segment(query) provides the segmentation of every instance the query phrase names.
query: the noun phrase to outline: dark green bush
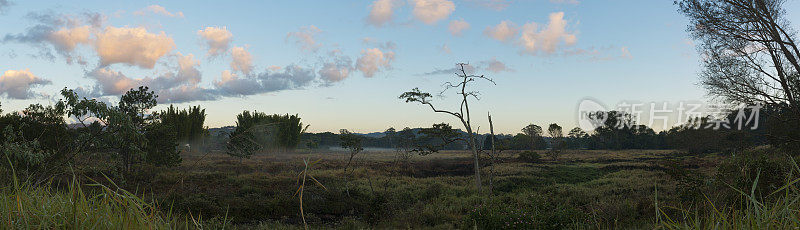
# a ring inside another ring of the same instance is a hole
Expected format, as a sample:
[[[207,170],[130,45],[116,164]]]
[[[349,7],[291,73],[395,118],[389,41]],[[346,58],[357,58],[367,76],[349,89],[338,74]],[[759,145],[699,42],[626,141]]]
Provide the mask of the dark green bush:
[[[520,153],[518,159],[524,162],[532,163],[536,163],[540,162],[541,158],[541,157],[538,153],[531,151],[525,151]]]
[[[755,189],[755,196],[765,196],[785,185],[791,171],[791,160],[788,155],[774,148],[759,148],[740,152],[723,161],[717,168],[716,181],[719,187],[726,187],[730,186],[749,194],[758,176],[757,183]],[[738,196],[738,193],[731,195]]]

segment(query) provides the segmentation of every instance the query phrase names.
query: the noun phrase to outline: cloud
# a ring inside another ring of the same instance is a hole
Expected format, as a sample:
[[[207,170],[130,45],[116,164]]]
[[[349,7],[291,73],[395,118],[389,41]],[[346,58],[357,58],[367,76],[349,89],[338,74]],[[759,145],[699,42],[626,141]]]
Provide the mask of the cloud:
[[[297,45],[301,47],[302,50],[314,52],[318,50],[322,45],[321,43],[317,42],[315,38],[322,31],[314,25],[309,26],[300,28],[300,30],[296,32],[291,32],[287,33],[286,40],[293,39]]]
[[[465,21],[462,19],[457,19],[459,20],[454,20],[449,23],[448,29],[451,34],[455,36],[460,36],[462,35],[464,30],[470,28],[470,24]]]
[[[278,91],[292,89],[298,89],[306,86],[311,82],[317,78],[312,69],[308,69],[293,65],[285,67],[283,72],[273,72],[267,71],[256,75],[248,76],[242,76],[227,70],[223,71],[219,79],[214,81],[214,84],[217,88],[220,95],[227,96],[245,96]]]
[[[218,98],[218,93],[213,89],[204,88],[199,86],[202,78],[199,68],[199,61],[191,54],[185,55],[178,53],[169,57],[170,62],[168,66],[170,70],[154,77],[147,77],[136,79],[127,76],[120,71],[116,71],[108,67],[103,67],[97,68],[87,73],[87,77],[94,79],[97,82],[92,91],[87,93],[87,95],[93,95],[97,97],[121,95],[131,89],[141,86],[147,86],[159,95],[158,100],[161,103],[180,103],[184,102],[213,100]]]
[[[426,24],[431,25],[435,23],[448,17],[455,9],[455,5],[452,1],[446,0],[410,0],[410,2],[413,6],[413,14],[416,19],[421,21]]]
[[[173,13],[166,10],[163,6],[157,5],[151,5],[147,7],[138,11],[133,12],[134,15],[142,16],[146,16],[146,15],[151,13],[153,14],[166,16],[171,17],[176,17],[183,18],[184,16],[183,12],[178,11],[178,12]]]
[[[231,50],[232,61],[230,64],[231,69],[235,71],[240,71],[246,75],[250,74],[253,68],[252,59],[252,55],[243,47],[233,47]]]
[[[490,59],[492,60],[484,61],[480,62],[479,66],[483,69],[494,73],[507,72],[512,72],[516,71],[510,68],[505,64],[499,61],[494,58]]]
[[[550,0],[551,3],[562,4],[569,4],[576,5],[580,3],[578,0]]]
[[[215,57],[227,53],[231,43],[233,37],[232,33],[228,31],[226,27],[206,27],[206,28],[197,32],[205,42],[208,47],[207,57]]]
[[[540,30],[535,22],[528,23],[523,26],[519,44],[522,48],[522,53],[526,54],[535,55],[540,52],[551,54],[557,50],[562,43],[569,46],[575,44],[577,40],[577,36],[573,33],[568,32],[566,29],[568,22],[563,18],[564,14],[563,11],[549,14],[549,22],[544,29]]]
[[[103,92],[99,94],[104,96],[109,95],[120,95],[129,90],[130,89],[147,84],[151,80],[145,79],[133,79],[126,76],[121,72],[113,70],[107,67],[103,67],[92,70],[87,75],[87,76],[96,80],[97,87]]]
[[[489,37],[502,42],[509,41],[512,37],[516,36],[519,30],[514,23],[506,20],[504,20],[497,25],[493,27],[489,26],[484,30],[484,34]]]
[[[510,0],[470,0],[467,2],[470,2],[484,8],[488,8],[497,11],[501,11],[505,9],[510,6]]]
[[[0,0],[0,14],[5,13],[8,8],[12,5],[12,2],[11,2],[7,0]]]
[[[376,0],[371,4],[370,8],[370,12],[368,16],[365,20],[369,24],[376,27],[380,27],[385,25],[390,22],[391,22],[395,8],[401,6],[402,2],[399,0]]]
[[[145,28],[141,27],[132,28],[126,27],[112,27],[108,26],[102,33],[97,34],[97,38],[95,50],[100,58],[101,66],[105,66],[117,63],[121,63],[133,66],[138,66],[142,68],[152,69],[158,59],[170,52],[175,46],[174,40],[163,32],[157,34],[148,32]]]
[[[47,40],[51,42],[56,49],[68,53],[73,51],[78,44],[88,44],[90,41],[90,27],[87,25],[73,28],[63,28],[48,34]]]
[[[356,64],[356,68],[363,73],[365,77],[373,77],[374,75],[382,70],[386,70],[391,69],[391,64],[394,59],[394,51],[387,51],[385,52],[377,48],[372,48],[361,51],[362,56],[357,59]]]
[[[330,55],[334,57],[331,60],[324,62],[322,68],[318,72],[322,80],[327,83],[339,82],[347,78],[354,69],[352,60],[348,57],[344,56],[339,56],[335,54]]]
[[[453,53],[452,52],[448,45],[447,44],[444,44],[440,47],[440,51],[447,54]]]
[[[458,65],[454,65],[454,66],[450,68],[446,68],[442,69],[438,68],[432,71],[424,73],[417,75],[425,76],[444,75],[448,75],[455,76],[455,74],[462,74],[461,71],[461,67]],[[474,74],[476,70],[475,66],[469,65],[465,65],[464,67],[464,71],[468,74]]]
[[[73,54],[74,49],[81,44],[91,44],[93,31],[104,23],[106,17],[96,13],[85,13],[75,16],[71,16],[56,14],[52,12],[46,12],[42,13],[29,13],[25,17],[38,23],[26,29],[25,33],[11,34],[7,34],[2,38],[2,42],[11,42],[28,43],[39,49],[37,56],[46,58],[52,60],[56,57],[51,53],[53,50],[65,59],[68,64],[72,64],[76,59],[79,63],[84,64],[82,58]]]
[[[39,95],[30,90],[34,87],[50,84],[51,81],[38,77],[33,74],[27,69],[25,70],[6,70],[3,75],[0,76],[0,95],[5,94],[8,98],[17,99],[28,99]]]

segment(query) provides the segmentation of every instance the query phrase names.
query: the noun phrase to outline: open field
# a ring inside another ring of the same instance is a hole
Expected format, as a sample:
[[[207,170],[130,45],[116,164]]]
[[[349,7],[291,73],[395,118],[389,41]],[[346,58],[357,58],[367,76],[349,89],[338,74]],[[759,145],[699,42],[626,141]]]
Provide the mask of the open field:
[[[574,150],[565,152],[557,161],[543,160],[537,164],[518,161],[516,152],[503,152],[494,168],[495,175],[489,183],[488,173],[492,166],[484,166],[484,184],[493,183],[492,195],[479,197],[474,189],[470,154],[460,151],[447,151],[426,156],[416,156],[408,163],[396,162],[395,153],[390,151],[365,152],[354,159],[352,171],[344,172],[347,156],[344,152],[330,151],[261,154],[243,160],[220,154],[186,154],[180,167],[144,170],[130,178],[131,189],[149,198],[153,193],[162,204],[172,204],[173,209],[186,211],[206,218],[227,216],[238,227],[302,227],[298,200],[295,195],[297,175],[304,168],[302,159],[321,160],[310,171],[328,190],[310,184],[305,191],[304,206],[307,219],[312,226],[340,228],[470,228],[474,226],[489,228],[498,227],[537,228],[651,228],[656,220],[656,185],[660,205],[668,205],[676,200],[675,183],[664,172],[665,161],[679,160],[693,163],[689,167],[708,172],[713,171],[717,156],[693,157],[678,156],[674,151],[650,150],[601,151]]]

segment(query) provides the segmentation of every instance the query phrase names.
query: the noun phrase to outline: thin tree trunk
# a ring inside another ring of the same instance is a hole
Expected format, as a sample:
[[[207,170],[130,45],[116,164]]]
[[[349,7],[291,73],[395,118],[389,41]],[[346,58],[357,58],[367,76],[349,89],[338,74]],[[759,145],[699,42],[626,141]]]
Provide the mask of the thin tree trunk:
[[[493,192],[493,187],[494,167],[496,162],[495,157],[496,159],[495,144],[495,138],[493,130],[493,125],[490,113],[488,112],[487,111],[488,120],[490,125],[491,151],[491,166],[489,176],[489,190],[490,196]]]

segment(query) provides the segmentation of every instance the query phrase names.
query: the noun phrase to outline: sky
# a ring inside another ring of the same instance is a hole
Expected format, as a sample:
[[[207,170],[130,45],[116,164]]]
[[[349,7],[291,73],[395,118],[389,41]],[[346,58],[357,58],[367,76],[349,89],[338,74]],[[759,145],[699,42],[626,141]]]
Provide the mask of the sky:
[[[198,104],[207,110],[206,126],[213,127],[235,125],[235,115],[244,110],[255,110],[272,114],[299,114],[310,132],[349,130],[363,133],[381,131],[391,127],[422,127],[443,121],[460,127],[456,119],[445,114],[435,114],[428,107],[406,103],[397,97],[402,93],[416,87],[438,96],[444,82],[455,80],[455,63],[469,63],[472,73],[493,78],[496,84],[478,82],[470,86],[482,93],[480,99],[471,103],[474,126],[488,132],[487,112],[491,112],[496,132],[514,134],[530,122],[542,126],[555,122],[568,129],[577,125],[577,106],[582,99],[589,98],[611,105],[624,101],[653,102],[708,101],[709,97],[697,83],[701,65],[695,45],[686,31],[688,22],[670,1],[615,0],[611,1],[568,0],[410,0],[342,1],[72,1],[0,0],[0,100],[4,111],[19,111],[31,103],[54,104],[62,87],[74,89],[84,96],[114,103],[128,89],[144,84],[159,95],[156,111],[172,104],[182,108]],[[442,109],[458,109],[458,97],[453,90],[434,98],[433,104]],[[788,2],[789,20],[797,19],[798,2]]]

